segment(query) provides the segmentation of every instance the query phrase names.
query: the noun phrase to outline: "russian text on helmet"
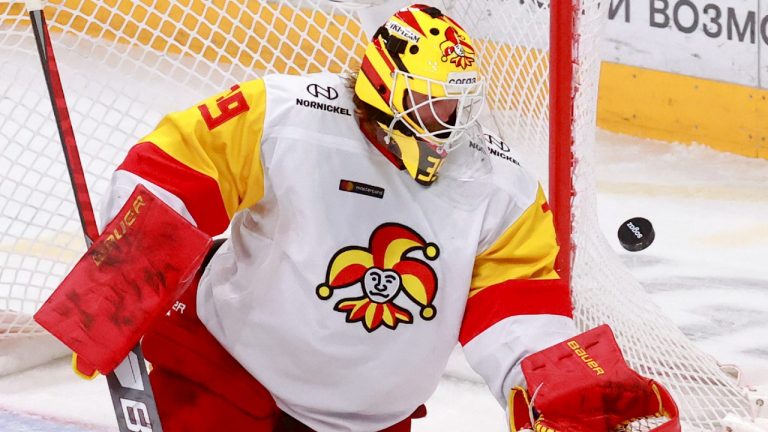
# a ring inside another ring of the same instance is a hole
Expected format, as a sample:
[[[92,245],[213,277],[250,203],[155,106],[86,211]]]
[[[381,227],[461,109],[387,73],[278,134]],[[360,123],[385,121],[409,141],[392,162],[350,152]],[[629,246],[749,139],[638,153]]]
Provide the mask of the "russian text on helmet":
[[[393,21],[388,21],[385,26],[389,31],[396,33],[405,39],[410,41],[414,43],[418,43],[421,37],[417,34],[409,29],[405,28],[401,25]]]

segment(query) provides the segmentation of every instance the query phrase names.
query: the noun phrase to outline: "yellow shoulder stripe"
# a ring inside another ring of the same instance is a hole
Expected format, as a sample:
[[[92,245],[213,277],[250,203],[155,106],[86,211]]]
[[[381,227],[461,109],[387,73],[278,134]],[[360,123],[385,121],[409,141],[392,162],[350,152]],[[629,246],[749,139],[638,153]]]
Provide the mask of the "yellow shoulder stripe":
[[[494,285],[510,280],[527,279],[558,279],[559,277],[554,269],[554,262],[559,250],[554,229],[552,214],[549,209],[543,189],[539,186],[535,202],[486,250],[477,257],[473,273],[470,297],[485,288]]]
[[[163,119],[155,130],[142,140],[153,143],[173,158],[190,168],[212,178],[218,183],[229,218],[237,211],[252,205],[260,200],[264,192],[263,168],[260,153],[265,115],[266,98],[264,81],[259,79],[235,85],[228,90],[207,99],[187,110],[170,114]]]

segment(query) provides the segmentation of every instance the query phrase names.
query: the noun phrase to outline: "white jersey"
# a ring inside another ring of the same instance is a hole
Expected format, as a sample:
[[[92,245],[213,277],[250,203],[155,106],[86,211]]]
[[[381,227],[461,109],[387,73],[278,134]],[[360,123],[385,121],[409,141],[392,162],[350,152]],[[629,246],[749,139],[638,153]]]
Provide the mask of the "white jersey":
[[[170,115],[130,155],[115,174],[108,212],[113,215],[139,181],[212,236],[230,227],[229,239],[214,256],[202,277],[198,292],[198,315],[211,333],[273,396],[281,409],[318,431],[377,431],[403,420],[433,393],[456,341],[461,341],[472,364],[503,404],[511,386],[522,382],[518,364],[523,356],[574,335],[567,290],[552,288],[557,275],[552,268],[557,249],[549,210],[539,184],[520,167],[506,145],[488,153],[479,141],[469,150],[491,160],[492,170],[470,180],[450,176],[450,168],[430,187],[421,186],[366,140],[354,118],[351,93],[337,75],[320,74],[304,77],[273,75],[240,85],[185,112]],[[172,175],[142,167],[141,160],[165,160]]]

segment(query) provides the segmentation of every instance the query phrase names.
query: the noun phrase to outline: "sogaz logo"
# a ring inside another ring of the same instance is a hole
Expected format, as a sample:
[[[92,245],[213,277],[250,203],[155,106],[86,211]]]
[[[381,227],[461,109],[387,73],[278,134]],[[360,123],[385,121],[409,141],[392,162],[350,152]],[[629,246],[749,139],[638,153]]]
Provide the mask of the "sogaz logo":
[[[453,72],[448,74],[448,78],[447,82],[451,85],[463,86],[470,85],[477,83],[478,79],[478,74],[475,72]]]
[[[453,94],[460,95],[468,91],[472,91],[477,83],[479,78],[477,72],[453,72],[448,74],[447,84],[445,86],[446,92],[449,94]]]

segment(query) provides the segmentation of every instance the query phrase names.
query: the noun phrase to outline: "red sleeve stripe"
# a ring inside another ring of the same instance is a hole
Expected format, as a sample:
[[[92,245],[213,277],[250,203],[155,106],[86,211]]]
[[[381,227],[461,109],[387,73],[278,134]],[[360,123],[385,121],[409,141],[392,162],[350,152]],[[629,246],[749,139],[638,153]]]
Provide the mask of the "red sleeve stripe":
[[[182,200],[193,218],[199,229],[212,236],[217,235],[225,231],[229,223],[229,218],[223,200],[219,186],[216,180],[189,167],[178,161],[151,142],[144,142],[136,145],[132,148],[123,162],[118,168],[135,174],[166,190]]]
[[[508,317],[524,315],[538,315],[545,314],[572,317],[572,306],[569,287],[566,281],[555,279],[548,280],[511,280],[495,285],[486,288],[469,298],[460,331],[459,342],[464,345],[488,328]]]
[[[361,72],[367,77],[374,87],[377,92],[381,88],[385,89],[384,93],[379,93],[382,99],[387,106],[391,95],[391,90],[387,87],[382,78],[368,58],[367,57],[363,59],[361,67]]]
[[[390,71],[391,72],[395,71],[395,67],[392,61],[389,57],[389,53],[381,44],[381,40],[376,38],[373,42],[374,47],[375,46],[381,57]],[[367,57],[364,59],[367,60]]]

